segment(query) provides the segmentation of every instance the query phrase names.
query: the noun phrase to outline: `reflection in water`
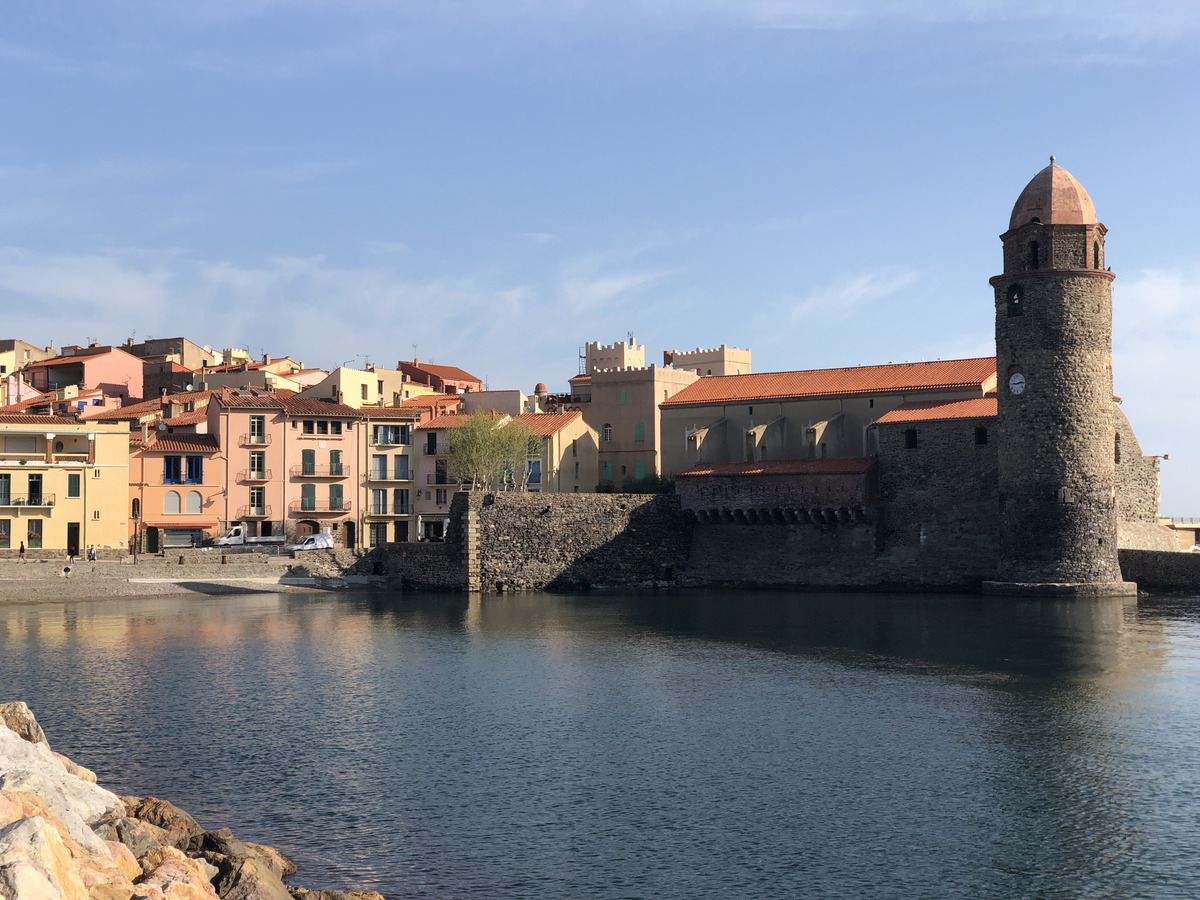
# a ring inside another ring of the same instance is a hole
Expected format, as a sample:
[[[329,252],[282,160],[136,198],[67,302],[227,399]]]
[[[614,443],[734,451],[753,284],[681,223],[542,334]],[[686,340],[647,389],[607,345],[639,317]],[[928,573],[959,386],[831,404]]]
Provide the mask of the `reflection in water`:
[[[0,607],[0,697],[28,699],[56,745],[119,790],[173,798],[211,828],[229,824],[244,838],[276,844],[298,858],[306,886],[360,885],[398,896],[424,891],[436,897],[1127,896],[1196,896],[1200,880],[1191,870],[1191,827],[1200,812],[1200,780],[1189,764],[1200,749],[1200,711],[1195,698],[1200,624],[1190,604],[1055,603],[938,596],[711,593],[630,597],[284,596],[166,598]]]

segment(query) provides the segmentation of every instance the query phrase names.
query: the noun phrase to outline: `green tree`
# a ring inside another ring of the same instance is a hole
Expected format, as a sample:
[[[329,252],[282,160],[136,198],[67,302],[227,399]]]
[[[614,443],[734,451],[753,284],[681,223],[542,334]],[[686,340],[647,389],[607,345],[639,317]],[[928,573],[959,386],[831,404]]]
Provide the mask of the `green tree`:
[[[490,491],[506,488],[524,490],[527,484],[527,459],[531,452],[540,452],[540,439],[531,435],[528,427],[517,418],[477,412],[467,417],[462,424],[448,431],[447,438],[448,473],[454,480],[470,484],[472,489]]]

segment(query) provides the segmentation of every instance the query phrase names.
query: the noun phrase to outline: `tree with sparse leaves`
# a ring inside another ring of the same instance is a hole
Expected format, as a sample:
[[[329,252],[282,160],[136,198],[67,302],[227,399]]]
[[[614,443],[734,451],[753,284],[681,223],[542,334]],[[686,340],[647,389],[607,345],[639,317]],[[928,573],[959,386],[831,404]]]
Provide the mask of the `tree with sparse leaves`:
[[[533,446],[537,448],[531,452],[540,452],[540,439],[533,437],[525,424],[511,417],[478,412],[467,416],[465,422],[447,432],[447,471],[453,480],[471,485],[472,490],[490,491],[508,489],[524,490],[528,480],[527,460]]]

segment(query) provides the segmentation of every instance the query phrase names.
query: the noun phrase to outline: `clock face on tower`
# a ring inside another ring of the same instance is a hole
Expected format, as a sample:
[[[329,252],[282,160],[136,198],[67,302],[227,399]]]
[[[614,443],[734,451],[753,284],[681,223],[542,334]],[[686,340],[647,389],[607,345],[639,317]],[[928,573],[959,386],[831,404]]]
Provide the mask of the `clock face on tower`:
[[[1024,376],[1020,373],[1014,373],[1010,378],[1008,383],[1011,393],[1018,396],[1024,392],[1026,385]]]

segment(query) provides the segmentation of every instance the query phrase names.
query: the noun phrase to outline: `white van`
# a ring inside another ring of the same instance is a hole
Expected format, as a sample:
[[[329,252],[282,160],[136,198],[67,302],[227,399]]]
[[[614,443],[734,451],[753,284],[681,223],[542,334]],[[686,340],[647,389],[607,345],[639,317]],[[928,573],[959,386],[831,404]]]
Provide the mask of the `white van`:
[[[333,535],[328,533],[308,535],[302,542],[287,546],[287,550],[296,551],[325,549],[333,549],[334,545],[333,540]]]

